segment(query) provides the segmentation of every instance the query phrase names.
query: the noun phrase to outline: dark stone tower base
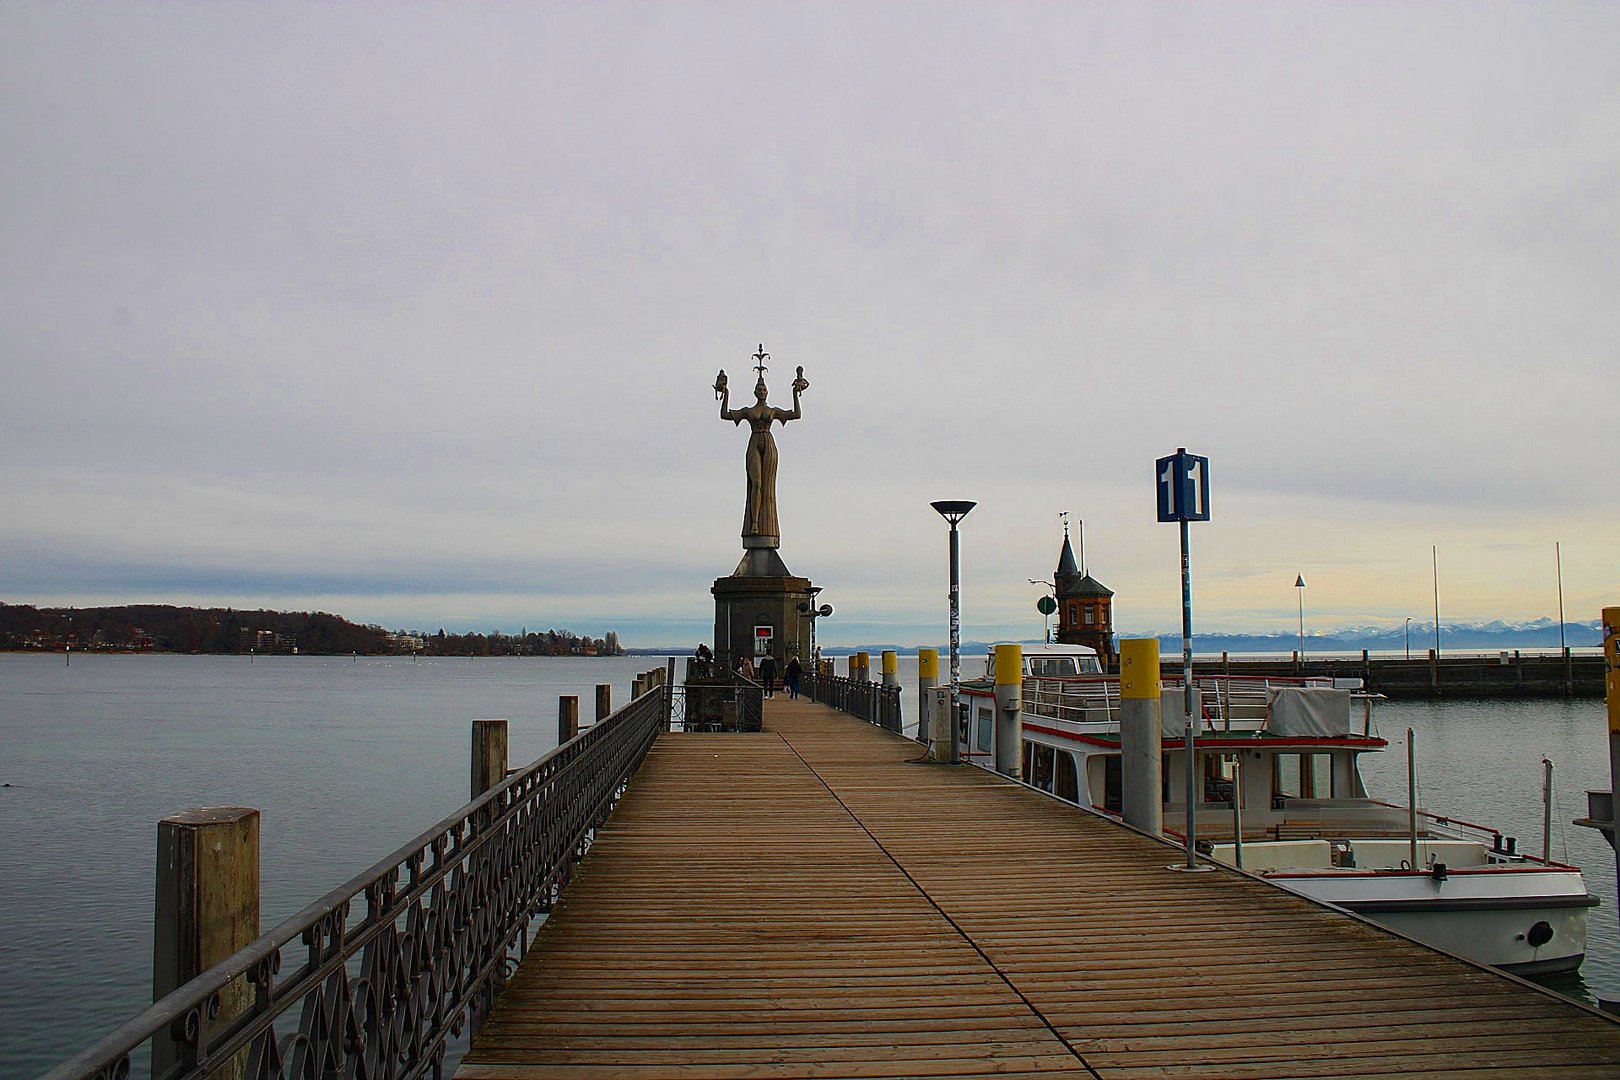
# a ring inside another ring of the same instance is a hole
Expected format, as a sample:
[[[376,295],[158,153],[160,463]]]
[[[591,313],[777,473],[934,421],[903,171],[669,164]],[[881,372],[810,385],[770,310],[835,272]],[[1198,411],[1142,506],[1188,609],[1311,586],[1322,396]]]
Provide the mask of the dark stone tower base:
[[[773,549],[749,549],[734,575],[715,579],[712,589],[716,606],[714,651],[721,670],[730,671],[736,657],[749,656],[756,666],[766,650],[775,657],[779,676],[788,659],[796,654],[808,666],[810,641],[809,620],[796,609],[800,603],[813,600],[810,579],[792,576]]]

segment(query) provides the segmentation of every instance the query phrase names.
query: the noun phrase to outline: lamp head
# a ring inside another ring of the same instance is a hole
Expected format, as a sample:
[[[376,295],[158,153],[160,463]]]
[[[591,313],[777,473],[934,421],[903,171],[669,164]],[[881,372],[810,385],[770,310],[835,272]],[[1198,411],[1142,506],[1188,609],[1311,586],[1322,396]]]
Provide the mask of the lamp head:
[[[1297,576],[1295,587],[1303,589],[1307,586],[1303,578],[1302,574]]]
[[[976,502],[961,500],[943,500],[931,502],[931,506],[953,526],[968,515],[970,511],[976,507]]]

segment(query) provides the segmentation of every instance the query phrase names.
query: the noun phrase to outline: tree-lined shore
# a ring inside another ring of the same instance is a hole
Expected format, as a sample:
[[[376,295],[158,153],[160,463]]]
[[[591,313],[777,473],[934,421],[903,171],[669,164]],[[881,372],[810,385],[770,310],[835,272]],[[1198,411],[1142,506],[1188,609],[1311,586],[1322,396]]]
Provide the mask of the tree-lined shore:
[[[620,655],[624,652],[613,630],[598,639],[558,628],[512,635],[499,632],[454,634],[444,631],[390,630],[380,626],[356,624],[331,613],[184,607],[168,605],[133,605],[87,608],[48,608],[0,603],[0,651],[65,651],[152,652],[200,654],[317,655],[571,656]]]

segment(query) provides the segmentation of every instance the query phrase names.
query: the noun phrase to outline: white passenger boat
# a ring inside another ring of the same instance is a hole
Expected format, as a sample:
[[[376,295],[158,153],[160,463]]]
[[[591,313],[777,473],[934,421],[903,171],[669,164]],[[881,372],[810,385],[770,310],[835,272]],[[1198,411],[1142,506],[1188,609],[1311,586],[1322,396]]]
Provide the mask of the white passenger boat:
[[[1352,911],[1437,947],[1515,972],[1542,974],[1576,969],[1584,959],[1587,911],[1599,902],[1586,888],[1580,869],[1523,851],[1499,830],[1374,799],[1366,791],[1357,765],[1360,754],[1382,752],[1388,745],[1371,726],[1372,698],[1359,692],[1359,680],[1196,677],[1197,753],[1203,801],[1198,809],[1198,845],[1209,857],[1232,865],[1239,862],[1235,820],[1241,818],[1241,867],[1293,891]],[[1104,676],[1095,651],[1079,645],[1024,646],[1021,774],[1025,782],[1070,802],[1118,817],[1122,803],[1118,678]],[[1178,678],[1163,682],[1161,785],[1165,834],[1183,840],[1174,827],[1185,821],[1186,766],[1183,689]],[[1012,762],[995,762],[997,711],[990,666],[984,679],[964,683],[958,750],[966,761],[1009,773]]]

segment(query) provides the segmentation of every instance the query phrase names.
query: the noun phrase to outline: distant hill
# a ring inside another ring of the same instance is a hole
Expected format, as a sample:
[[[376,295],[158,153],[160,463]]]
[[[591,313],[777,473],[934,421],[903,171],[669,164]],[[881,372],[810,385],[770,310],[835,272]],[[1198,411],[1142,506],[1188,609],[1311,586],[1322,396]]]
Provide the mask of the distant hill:
[[[330,613],[134,605],[92,608],[45,608],[0,603],[0,651],[61,651],[71,645],[74,650],[214,654],[392,655],[399,654],[478,656],[618,655],[623,652],[613,631],[598,640],[559,629],[520,635],[405,631],[390,631],[380,626],[356,624]]]
[[[388,653],[390,634],[381,627],[356,625],[329,613],[180,607],[168,605],[133,605],[93,608],[36,608],[31,605],[0,605],[0,648],[11,650],[60,650],[70,644],[78,650],[147,651],[217,654],[257,653]]]

